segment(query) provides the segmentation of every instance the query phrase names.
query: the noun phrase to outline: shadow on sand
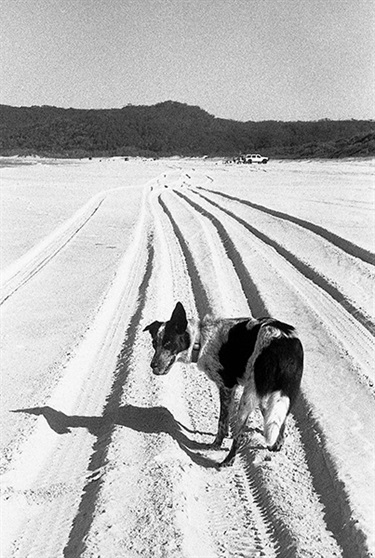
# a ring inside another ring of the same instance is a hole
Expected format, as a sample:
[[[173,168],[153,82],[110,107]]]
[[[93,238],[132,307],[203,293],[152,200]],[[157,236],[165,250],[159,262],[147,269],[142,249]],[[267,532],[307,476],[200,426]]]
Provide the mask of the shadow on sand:
[[[61,435],[70,433],[75,428],[85,428],[99,439],[103,438],[108,439],[115,426],[122,426],[146,434],[156,434],[165,433],[171,436],[185,453],[198,465],[208,468],[218,468],[217,462],[199,453],[199,451],[210,449],[210,445],[190,439],[183,431],[194,434],[213,435],[209,433],[191,430],[178,422],[167,408],[161,406],[148,408],[127,405],[119,408],[116,412],[105,413],[102,417],[92,416],[69,416],[48,406],[13,410],[12,412],[43,416],[52,430]]]

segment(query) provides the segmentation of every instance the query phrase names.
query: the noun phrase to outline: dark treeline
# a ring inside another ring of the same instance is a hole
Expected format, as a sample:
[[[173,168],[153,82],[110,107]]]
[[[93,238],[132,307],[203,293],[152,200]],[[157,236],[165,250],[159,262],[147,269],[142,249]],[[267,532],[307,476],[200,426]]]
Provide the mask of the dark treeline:
[[[93,156],[167,156],[171,155],[190,156],[199,156],[203,155],[231,157],[240,153],[259,152],[268,156],[291,157],[337,157],[375,154],[375,125],[373,121],[356,120],[334,121],[330,120],[285,122],[279,121],[245,122],[216,118],[200,108],[172,101],[168,101],[151,106],[127,106],[120,109],[104,109],[98,110],[66,109],[49,106],[15,107],[0,105],[0,155],[33,154],[76,157]]]

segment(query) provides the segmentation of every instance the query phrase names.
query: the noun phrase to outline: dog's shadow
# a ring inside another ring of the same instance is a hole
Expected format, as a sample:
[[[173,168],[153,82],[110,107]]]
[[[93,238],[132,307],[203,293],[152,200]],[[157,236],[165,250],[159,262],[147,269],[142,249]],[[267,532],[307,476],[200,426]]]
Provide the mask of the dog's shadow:
[[[189,432],[193,434],[210,434],[191,430],[178,422],[167,408],[161,406],[155,407],[141,407],[130,405],[126,405],[113,412],[107,412],[102,416],[69,416],[48,406],[15,410],[11,412],[20,412],[44,417],[51,429],[61,435],[70,433],[74,428],[85,428],[99,439],[107,439],[110,444],[111,432],[115,426],[122,426],[138,432],[151,435],[165,433],[172,437],[183,451],[198,465],[208,468],[217,468],[219,463],[199,453],[210,448],[210,444],[198,442],[188,437],[184,432]]]

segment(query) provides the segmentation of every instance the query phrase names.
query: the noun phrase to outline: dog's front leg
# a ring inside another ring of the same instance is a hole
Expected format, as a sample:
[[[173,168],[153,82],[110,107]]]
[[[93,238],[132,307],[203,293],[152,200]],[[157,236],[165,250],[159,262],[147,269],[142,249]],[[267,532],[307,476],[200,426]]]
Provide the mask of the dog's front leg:
[[[229,410],[231,403],[233,393],[233,389],[220,386],[219,390],[220,402],[220,411],[219,416],[218,431],[215,439],[212,445],[213,448],[220,448],[222,444],[224,438],[228,435],[229,427]]]

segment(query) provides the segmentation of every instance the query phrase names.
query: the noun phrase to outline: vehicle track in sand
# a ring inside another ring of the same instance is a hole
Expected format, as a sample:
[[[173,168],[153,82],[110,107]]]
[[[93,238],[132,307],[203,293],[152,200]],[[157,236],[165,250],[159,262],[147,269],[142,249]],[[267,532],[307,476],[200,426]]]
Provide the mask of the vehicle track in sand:
[[[308,402],[303,399],[294,414],[299,428],[303,425],[302,438],[310,443],[304,447],[306,456],[304,461],[309,463],[310,471],[314,488],[318,493],[320,500],[324,502],[326,508],[325,513],[327,524],[334,534],[343,550],[343,556],[351,556],[356,553],[366,555],[366,549],[362,547],[363,537],[361,533],[357,533],[354,525],[349,520],[352,511],[346,506],[347,497],[344,486],[334,480],[336,475],[331,463],[328,467],[329,458],[320,446],[321,436],[312,416],[310,421],[306,421],[305,417],[310,415]],[[241,257],[227,232],[220,221],[196,204],[188,200],[197,212],[206,216],[220,232],[219,236],[225,247],[241,280],[242,287],[247,295],[248,303],[253,307],[258,296],[250,279],[248,269],[243,264]],[[251,452],[251,461],[247,461],[247,467],[251,472],[249,478],[255,490],[259,492],[259,498],[263,503],[266,510],[277,509],[278,503],[272,496],[276,491],[275,486],[269,487],[265,491],[262,475],[262,468],[254,467],[253,463],[257,452]],[[284,517],[284,521],[279,521],[277,512],[269,521],[275,525],[280,539],[285,539],[284,546],[289,548],[293,540],[301,540],[301,533],[297,537],[291,531],[289,526],[293,523],[291,517]],[[257,303],[257,309],[262,311],[257,315],[269,314],[269,312],[262,312],[265,308],[263,302]],[[296,487],[296,493],[294,503],[298,500],[298,494],[301,489]],[[191,260],[191,255],[184,254],[187,261]],[[315,436],[307,435],[309,431],[315,432]],[[282,473],[287,477],[288,470]],[[184,236],[180,230],[178,236]],[[340,511],[336,506],[340,502]],[[174,224],[175,232],[178,227]],[[279,516],[283,515],[279,509]],[[196,262],[200,259],[198,255]]]
[[[66,369],[62,378],[52,393],[48,406],[16,410],[31,415],[42,415],[2,478],[3,505],[2,527],[10,539],[1,541],[11,556],[61,556],[76,508],[79,503],[79,495],[91,471],[87,469],[95,437],[108,428],[106,419],[101,420],[100,414],[105,404],[105,399],[111,388],[116,360],[128,322],[137,303],[147,255],[146,242],[147,238],[146,231],[147,214],[144,201],[133,240],[126,253],[96,319],[88,331]]]
[[[212,466],[223,459],[222,452],[207,452],[213,459],[204,457],[206,451],[202,450],[190,456],[202,470],[200,483],[203,489],[199,498],[205,509],[205,514],[213,546],[216,550],[218,556],[274,556],[279,555],[276,549],[282,546],[282,541],[278,541],[271,523],[265,521],[263,510],[258,505],[248,485],[244,469],[239,461],[234,469],[225,469],[219,472]],[[189,247],[172,215],[159,195],[158,202],[170,223],[165,223],[165,229],[174,236],[181,252],[181,261],[185,262],[187,276],[191,283],[191,292],[198,315],[202,318],[206,313],[213,311],[213,293],[208,292],[200,279],[199,271]],[[216,391],[204,376],[197,377],[187,366],[186,371],[184,397],[192,427],[197,433],[201,430],[211,430],[213,435],[217,426],[217,412],[218,398],[216,393],[211,405],[215,404],[215,422],[204,420],[201,410],[208,407],[209,399],[207,389]],[[224,252],[209,256],[209,265],[217,267],[219,258],[224,256]],[[199,450],[199,444],[211,441],[201,436],[194,436]],[[209,233],[203,229],[204,240],[210,245]],[[165,239],[168,245],[174,242],[171,237]],[[225,297],[225,294],[216,292],[217,298]]]
[[[148,480],[138,479],[139,497],[137,501],[123,506],[123,513],[130,528],[123,536],[123,544],[130,556],[141,556],[148,552],[152,543],[154,556],[237,556],[240,549],[243,556],[254,555],[275,556],[274,545],[255,502],[243,496],[247,482],[243,471],[217,472],[214,459],[203,455],[208,435],[191,436],[196,430],[197,406],[206,404],[213,387],[204,378],[204,385],[180,364],[167,378],[154,378],[149,369],[150,354],[144,354],[145,334],[140,333],[135,342],[128,366],[133,372],[119,408],[124,409],[134,417],[132,425],[140,433],[138,445],[143,456],[134,473],[139,475],[139,467],[147,470]],[[156,202],[153,211],[155,222],[155,267],[166,266],[171,270],[171,284],[161,283],[156,269],[146,294],[146,306],[152,306],[145,312],[154,314],[160,305],[158,299],[168,297],[172,306],[176,294],[181,294],[181,282],[185,284],[184,304],[195,313],[196,300],[205,300],[200,287],[190,290],[196,275],[190,276],[179,251],[186,253],[176,240],[175,228],[167,222]],[[105,524],[111,523],[113,488],[106,481],[99,504],[102,513],[97,515],[93,532],[103,532]],[[121,464],[121,452],[113,446],[111,464],[115,463],[117,490],[123,493],[122,478],[129,478],[129,464]],[[99,536],[89,535],[87,555],[93,555],[93,548],[98,553],[102,542]],[[117,448],[126,444],[128,433],[123,429],[117,432]],[[207,430],[215,429],[212,419],[207,422]],[[158,440],[151,439],[160,433]],[[193,400],[193,410],[188,404]]]
[[[222,192],[202,187],[198,187],[199,190],[202,190],[208,193],[213,193],[230,200],[236,201],[257,210],[298,225],[316,234],[353,256],[359,258],[365,262],[370,264],[375,265],[375,257],[373,253],[360,247],[357,245],[310,221],[305,220],[284,212],[277,211],[265,206]]]
[[[129,190],[127,186],[108,189],[98,193],[90,199],[68,219],[42,240],[17,260],[4,269],[0,274],[0,306],[21,287],[26,284],[38,273],[72,241],[89,222],[101,207],[103,203],[110,194],[124,189]]]
[[[105,194],[101,193],[93,197],[68,220],[47,237],[18,260],[5,269],[0,278],[0,305],[4,303],[10,296],[42,270],[46,264],[62,250],[79,232],[84,227],[97,211],[105,199]]]
[[[292,265],[298,273],[293,275],[301,286],[300,293],[304,291],[312,306],[317,305],[317,312],[323,317],[326,313],[326,307],[340,305],[344,310],[335,309],[335,319],[333,323],[330,313],[327,317],[327,327],[336,333],[336,337],[348,345],[350,353],[356,358],[366,371],[372,386],[375,380],[371,364],[374,351],[374,333],[375,325],[359,310],[351,304],[323,277],[315,270],[301,261],[294,255],[269,237],[252,226],[229,210],[220,206],[212,200],[203,198],[222,212],[228,215],[246,229],[258,240],[258,253],[264,247],[269,258],[275,261],[275,267],[279,267],[285,262]],[[242,270],[242,274],[246,278],[244,283],[252,282],[248,269],[243,263],[235,244],[231,239],[221,221],[205,207],[178,191],[177,195],[181,197],[199,212],[215,222],[220,234],[222,241],[229,245],[233,257]],[[314,284],[318,288],[308,295],[308,282],[301,280],[301,276]],[[274,249],[281,257],[275,259],[268,248]],[[321,292],[321,303],[318,302],[317,292]],[[254,314],[260,316],[265,314],[265,311]]]
[[[360,308],[356,307],[334,284],[321,273],[287,249],[278,242],[249,223],[232,211],[219,205],[216,201],[211,199],[206,196],[202,196],[206,200],[216,207],[218,207],[240,223],[249,231],[267,245],[275,249],[284,259],[290,263],[307,278],[315,283],[341,305],[373,335],[375,334],[375,324],[368,314],[363,313]],[[371,290],[371,285],[374,278],[374,273],[372,269],[372,275],[369,279],[367,284],[368,290]],[[352,280],[355,281],[355,276]],[[182,195],[179,191],[179,195]]]
[[[160,281],[153,287],[155,292],[151,298],[145,294],[150,278],[160,263],[173,265],[165,260],[165,239],[154,245],[153,236],[148,236],[147,261],[139,257],[141,242],[145,243],[146,229],[141,223],[134,242],[93,326],[88,332],[64,377],[54,392],[47,407],[16,410],[40,417],[35,428],[2,480],[7,527],[9,556],[97,556],[111,548],[111,556],[123,555],[124,545],[129,556],[144,556],[156,544],[154,556],[164,556],[166,552],[195,557],[200,552],[210,556],[237,556],[240,549],[243,554],[275,556],[273,545],[261,516],[245,495],[246,478],[243,472],[220,474],[216,470],[214,461],[194,452],[202,443],[189,439],[173,414],[184,417],[184,401],[171,402],[169,391],[159,385],[158,379],[153,380],[148,368],[149,357],[145,352],[145,335],[139,331],[142,312],[166,289]],[[114,516],[116,524],[124,522],[124,515],[129,518],[129,530],[114,539],[109,525],[97,530],[96,525]],[[179,254],[174,252],[173,274],[175,290],[179,292],[181,277],[190,282]],[[127,505],[127,499],[132,492],[129,482],[138,484],[136,500]],[[125,490],[120,520],[117,499]],[[127,323],[126,334],[120,351],[121,330]],[[171,376],[173,394],[178,393],[176,379]],[[164,252],[163,258],[158,251],[159,264],[154,253],[156,249]],[[196,495],[192,496],[191,484],[196,486]],[[207,396],[204,391],[199,395],[204,402]],[[149,523],[143,521],[145,512],[149,517]],[[217,500],[217,493],[222,493],[223,499]],[[72,378],[78,373],[81,381]],[[157,400],[165,405],[154,406]],[[208,514],[207,524],[201,521]],[[132,369],[136,376],[129,379]],[[102,506],[108,497],[109,505]],[[127,278],[122,285],[118,281]]]

